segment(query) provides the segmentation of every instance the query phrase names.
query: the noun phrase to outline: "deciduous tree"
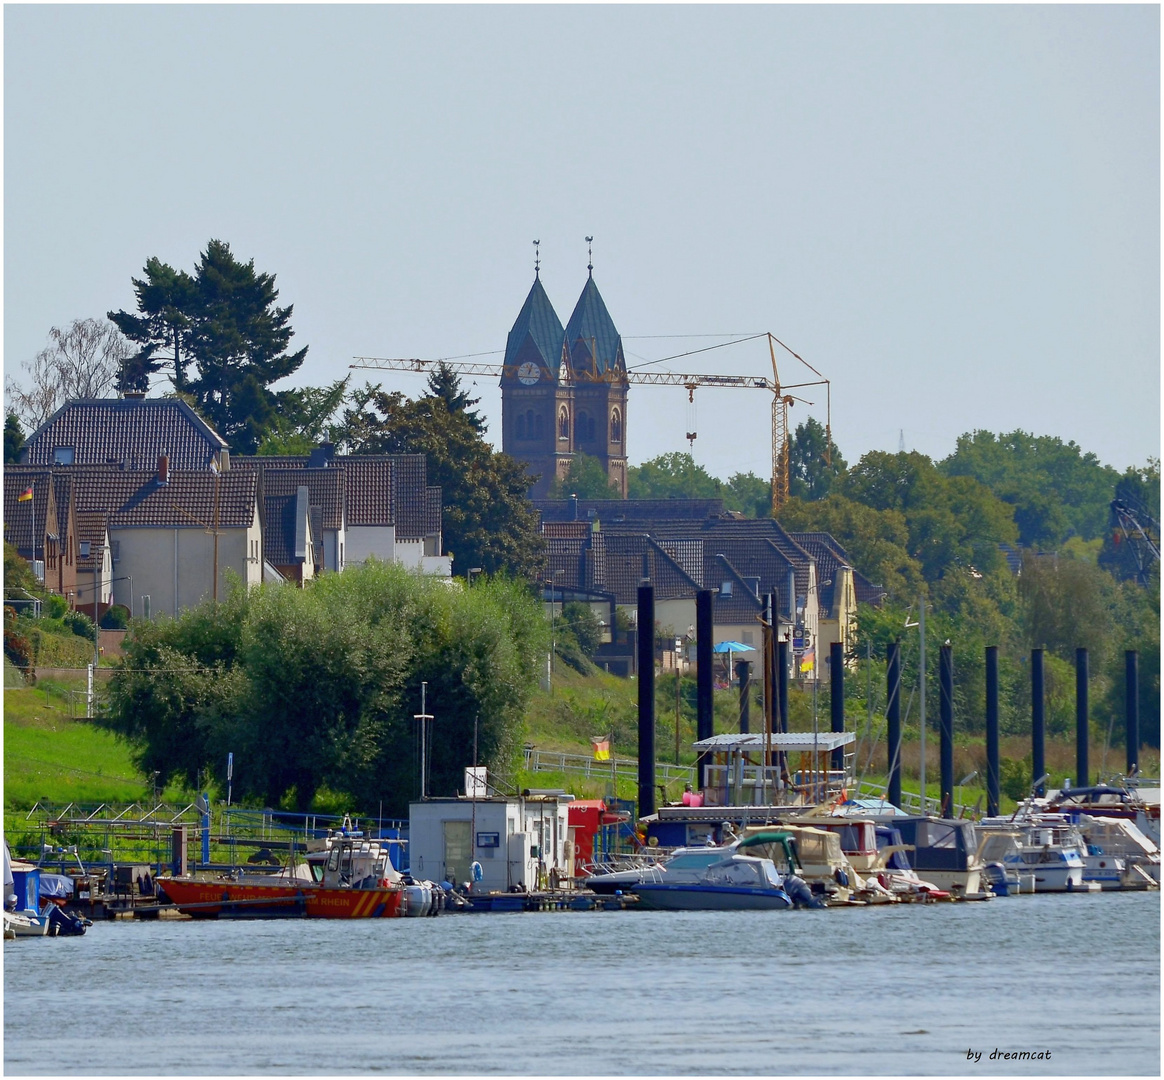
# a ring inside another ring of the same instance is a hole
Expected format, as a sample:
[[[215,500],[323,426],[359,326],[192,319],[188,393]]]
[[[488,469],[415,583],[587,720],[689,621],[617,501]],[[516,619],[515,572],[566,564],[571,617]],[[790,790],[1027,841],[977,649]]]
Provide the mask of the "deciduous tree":
[[[117,387],[122,364],[132,351],[130,344],[110,322],[97,319],[77,319],[64,328],[53,327],[49,333],[49,346],[21,366],[27,374],[25,384],[6,378],[5,390],[14,410],[31,431],[37,428],[68,400],[101,398],[111,396]]]
[[[825,428],[814,417],[809,417],[805,423],[798,425],[789,445],[789,483],[790,495],[809,501],[822,498],[828,494],[835,479],[846,471],[846,464],[836,445],[829,438]]]

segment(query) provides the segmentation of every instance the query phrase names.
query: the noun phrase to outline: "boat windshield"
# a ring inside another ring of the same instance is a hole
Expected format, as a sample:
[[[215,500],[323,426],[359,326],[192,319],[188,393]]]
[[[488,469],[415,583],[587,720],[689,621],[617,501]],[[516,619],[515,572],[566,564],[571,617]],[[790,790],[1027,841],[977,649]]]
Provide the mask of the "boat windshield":
[[[667,870],[682,869],[704,868],[723,858],[723,851],[719,849],[710,849],[705,852],[689,853],[676,856],[665,863]]]

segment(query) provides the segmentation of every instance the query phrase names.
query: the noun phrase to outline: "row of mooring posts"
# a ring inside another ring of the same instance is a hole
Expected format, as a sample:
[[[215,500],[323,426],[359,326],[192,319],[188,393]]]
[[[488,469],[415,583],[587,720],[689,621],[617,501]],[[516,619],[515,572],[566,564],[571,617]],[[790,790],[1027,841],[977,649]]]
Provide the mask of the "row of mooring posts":
[[[639,715],[638,754],[639,816],[655,813],[655,702],[654,633],[638,634]],[[697,740],[713,736],[713,591],[701,590],[696,593]],[[953,729],[953,648],[947,643],[940,649],[940,813],[951,817],[954,806]],[[998,815],[1000,794],[998,646],[989,646],[985,649],[987,786],[987,816]],[[887,647],[887,674],[888,800],[901,806],[901,658],[899,642]],[[788,641],[777,640],[769,654],[770,642],[766,637],[764,652],[764,698],[767,710],[766,725],[774,734],[788,731]],[[1045,795],[1045,698],[1044,649],[1031,650],[1032,777],[1034,794]],[[1076,649],[1076,778],[1085,787],[1089,781],[1089,664],[1087,648]],[[1129,649],[1125,654],[1126,772],[1133,776],[1139,768],[1139,715],[1138,652]],[[844,732],[844,657],[841,643],[830,644],[831,731]],[[654,587],[645,582],[638,588],[638,627],[654,628]],[[737,664],[741,699],[741,731],[747,731],[750,662]],[[698,784],[704,787],[708,754],[701,754],[696,765]],[[843,770],[843,748],[832,751],[831,769]],[[775,596],[766,596],[769,627],[774,626]]]
[[[953,647],[942,645],[940,660],[940,815],[950,817],[953,812],[954,781],[953,762]],[[987,786],[987,816],[999,814],[1000,786],[998,646],[988,646],[985,651]],[[887,673],[888,801],[895,805],[901,805],[901,663],[899,643],[891,643],[887,649]],[[1044,649],[1031,650],[1031,685],[1032,791],[1040,797],[1046,793]],[[1089,748],[1089,661],[1087,648],[1076,649],[1076,784],[1086,787],[1090,781]],[[1139,716],[1138,651],[1125,651],[1125,702],[1126,770],[1129,777],[1139,771]]]

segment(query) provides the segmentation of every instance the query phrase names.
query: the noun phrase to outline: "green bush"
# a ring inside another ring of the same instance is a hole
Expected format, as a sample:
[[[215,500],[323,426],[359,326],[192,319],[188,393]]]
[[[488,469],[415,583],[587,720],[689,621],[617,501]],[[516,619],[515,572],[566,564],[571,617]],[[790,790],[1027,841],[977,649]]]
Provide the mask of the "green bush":
[[[44,614],[53,619],[60,619],[65,615],[68,610],[68,604],[64,597],[57,594],[49,594],[46,601],[44,609]]]
[[[91,618],[80,611],[73,610],[65,614],[62,618],[62,623],[70,628],[74,634],[92,641],[96,640],[96,628]]]
[[[1017,802],[1028,797],[1032,782],[1031,765],[1028,760],[1017,761],[1004,758],[1000,760],[1000,788],[1003,793]]]
[[[602,629],[598,618],[588,604],[572,602],[564,605],[562,612],[562,622],[572,633],[582,651],[588,656],[592,656],[601,645]]]
[[[109,630],[124,630],[128,628],[128,612],[123,606],[117,605],[109,608],[101,619],[101,628]]]

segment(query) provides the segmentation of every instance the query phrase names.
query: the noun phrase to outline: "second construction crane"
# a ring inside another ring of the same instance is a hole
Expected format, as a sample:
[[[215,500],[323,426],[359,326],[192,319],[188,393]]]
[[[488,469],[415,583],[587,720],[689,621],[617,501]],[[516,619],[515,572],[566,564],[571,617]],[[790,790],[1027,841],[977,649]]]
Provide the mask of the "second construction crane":
[[[768,341],[772,372],[771,376],[754,376],[609,369],[598,379],[636,385],[681,386],[688,390],[689,400],[693,402],[696,389],[711,387],[764,390],[772,395],[771,406],[771,506],[774,517],[789,498],[790,460],[788,410],[799,398],[790,391],[823,385],[826,392],[826,456],[831,449],[831,389],[829,380],[771,333],[763,335]],[[497,376],[514,375],[504,364],[472,361],[369,357],[353,357],[352,369],[408,371],[423,373],[435,371],[442,365],[459,375]],[[795,383],[781,383],[775,349],[777,344],[817,376],[814,380]],[[585,377],[568,371],[568,364],[563,362],[563,376],[581,382]],[[688,439],[694,439],[695,432],[687,432]],[[588,381],[596,381],[593,375]]]

